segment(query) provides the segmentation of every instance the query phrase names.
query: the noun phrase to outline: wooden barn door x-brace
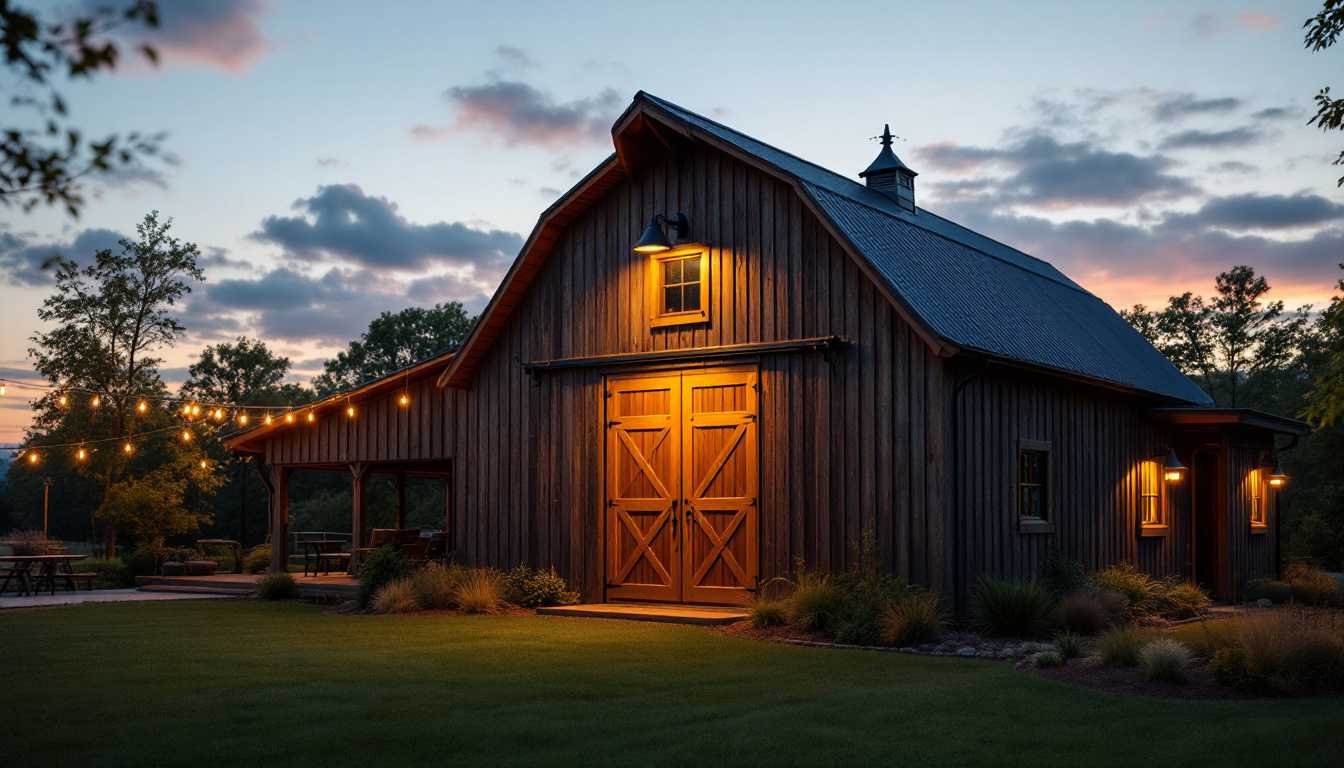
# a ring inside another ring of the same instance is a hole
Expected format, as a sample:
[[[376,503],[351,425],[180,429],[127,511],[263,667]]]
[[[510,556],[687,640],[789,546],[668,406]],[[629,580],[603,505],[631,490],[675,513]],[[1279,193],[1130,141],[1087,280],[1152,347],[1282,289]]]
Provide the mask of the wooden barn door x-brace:
[[[608,599],[734,604],[758,584],[759,564],[757,373],[738,371],[609,378],[606,393],[606,578]]]

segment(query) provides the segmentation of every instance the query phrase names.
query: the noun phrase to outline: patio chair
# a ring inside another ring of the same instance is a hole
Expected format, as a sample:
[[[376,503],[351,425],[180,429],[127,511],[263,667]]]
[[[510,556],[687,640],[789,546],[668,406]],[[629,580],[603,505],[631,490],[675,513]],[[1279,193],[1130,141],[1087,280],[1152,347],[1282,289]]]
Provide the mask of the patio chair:
[[[428,540],[420,540],[413,543],[405,543],[400,546],[400,551],[405,560],[411,563],[418,563],[426,561],[426,554],[429,544]]]

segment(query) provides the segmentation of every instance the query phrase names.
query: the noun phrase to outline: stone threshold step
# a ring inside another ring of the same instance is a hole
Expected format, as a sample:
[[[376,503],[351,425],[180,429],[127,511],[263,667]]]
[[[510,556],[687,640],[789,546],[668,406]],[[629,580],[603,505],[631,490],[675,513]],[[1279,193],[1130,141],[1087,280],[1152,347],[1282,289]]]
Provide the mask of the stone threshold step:
[[[151,584],[138,587],[136,591],[147,592],[160,592],[206,594],[237,595],[248,595],[253,594],[255,590],[249,589],[234,588],[223,586],[216,587],[198,586],[185,586],[166,584]]]
[[[748,617],[748,613],[742,609],[732,607],[650,604],[609,603],[546,607],[536,609],[539,615],[630,620],[697,625],[721,625],[734,623]]]

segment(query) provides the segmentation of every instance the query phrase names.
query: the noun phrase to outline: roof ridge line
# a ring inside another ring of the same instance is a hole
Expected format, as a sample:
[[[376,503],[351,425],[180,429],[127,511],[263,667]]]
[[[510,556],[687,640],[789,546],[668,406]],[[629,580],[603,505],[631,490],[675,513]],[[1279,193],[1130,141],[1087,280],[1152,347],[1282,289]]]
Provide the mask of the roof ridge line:
[[[841,196],[847,201],[861,206],[899,222],[917,227],[923,231],[947,241],[966,247],[986,257],[1019,270],[1050,281],[1069,289],[1102,301],[1099,297],[1079,285],[1061,281],[1054,277],[1027,269],[1021,265],[995,255],[975,245],[955,239],[941,232],[887,211],[856,198]],[[932,212],[927,209],[919,208],[928,215],[933,216],[988,240],[1048,266],[1054,267],[1050,263],[974,231]],[[836,194],[803,179],[798,180],[809,187],[830,194]]]

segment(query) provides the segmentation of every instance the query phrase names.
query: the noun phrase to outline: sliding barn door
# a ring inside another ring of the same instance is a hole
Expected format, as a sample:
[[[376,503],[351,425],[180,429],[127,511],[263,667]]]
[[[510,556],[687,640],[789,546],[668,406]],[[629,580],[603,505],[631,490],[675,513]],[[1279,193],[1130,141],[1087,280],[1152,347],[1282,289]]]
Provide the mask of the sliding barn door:
[[[608,383],[606,415],[607,421],[606,457],[607,467],[606,566],[608,598],[665,601],[680,601],[681,583],[681,562],[676,540],[678,519],[680,442],[680,376],[619,379]]]
[[[607,483],[606,546],[607,595],[609,599],[710,603],[737,603],[756,587],[759,570],[757,375],[753,372],[724,372],[610,379],[607,387],[606,464]]]
[[[757,587],[759,547],[758,542],[758,469],[756,373],[684,374],[682,388],[683,433],[682,462],[683,490],[683,599],[688,602],[736,603]]]

